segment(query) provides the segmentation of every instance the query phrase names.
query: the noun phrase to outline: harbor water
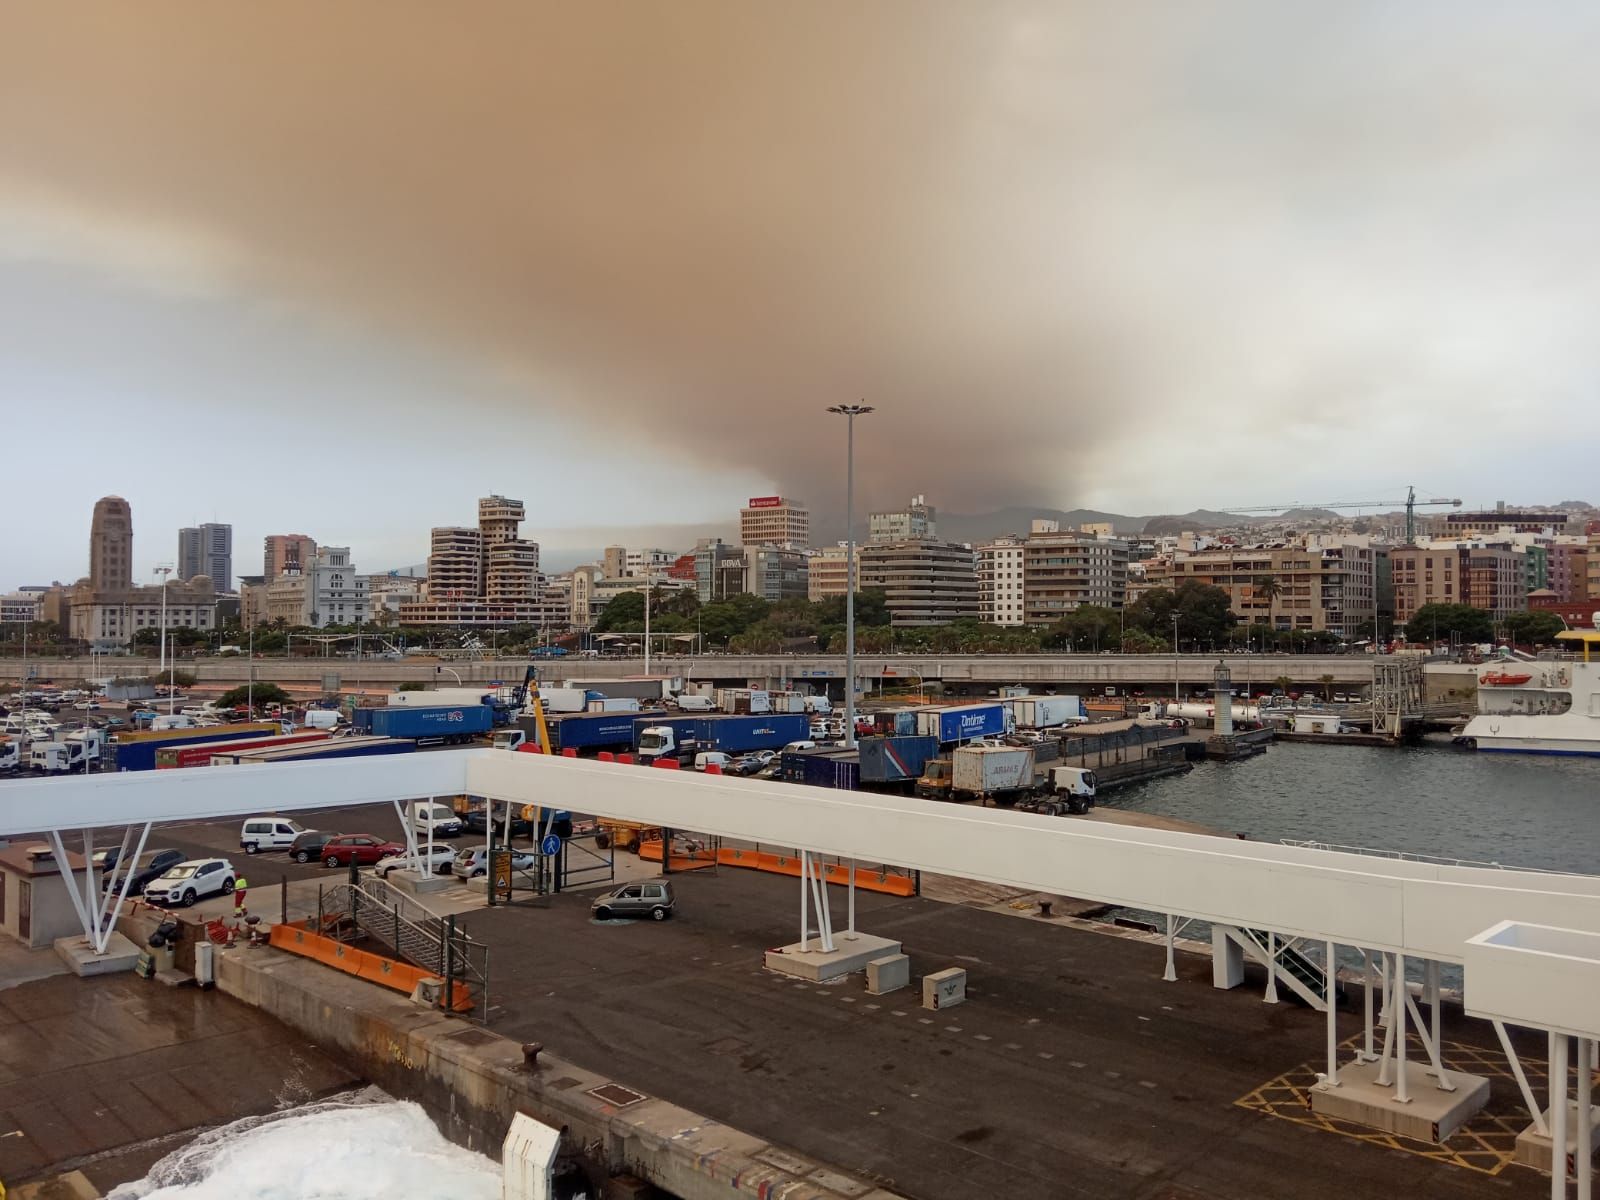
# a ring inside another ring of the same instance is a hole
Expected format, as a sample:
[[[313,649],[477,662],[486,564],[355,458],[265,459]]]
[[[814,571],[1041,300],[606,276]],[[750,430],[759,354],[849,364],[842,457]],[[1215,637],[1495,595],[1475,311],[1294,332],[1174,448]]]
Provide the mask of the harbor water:
[[[1600,810],[1600,758],[1476,753],[1456,748],[1440,736],[1418,746],[1396,748],[1276,743],[1264,754],[1238,763],[1201,763],[1191,772],[1117,790],[1102,798],[1101,805],[1179,818],[1258,841],[1303,840],[1583,874],[1600,874],[1600,840],[1595,837]]]

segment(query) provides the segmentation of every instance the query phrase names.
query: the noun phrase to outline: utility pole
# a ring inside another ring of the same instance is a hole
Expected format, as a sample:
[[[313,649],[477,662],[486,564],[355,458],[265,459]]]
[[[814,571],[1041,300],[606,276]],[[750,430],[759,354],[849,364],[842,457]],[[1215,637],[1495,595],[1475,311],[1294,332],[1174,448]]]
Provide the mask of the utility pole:
[[[846,659],[845,706],[845,747],[852,750],[856,744],[855,717],[855,636],[854,601],[857,585],[857,570],[853,520],[853,419],[874,412],[873,407],[862,404],[829,406],[827,412],[847,417],[847,566]]]
[[[1172,614],[1173,632],[1174,666],[1174,702],[1179,703],[1180,676],[1181,660],[1179,651],[1178,632],[1179,617],[1177,613]]]
[[[162,670],[166,668],[167,658],[167,585],[173,569],[170,565],[154,567],[154,573],[162,575],[160,621],[160,657],[158,667],[158,677]],[[168,716],[172,715],[174,705],[173,684],[175,677],[175,654],[174,663],[169,676],[169,701]]]

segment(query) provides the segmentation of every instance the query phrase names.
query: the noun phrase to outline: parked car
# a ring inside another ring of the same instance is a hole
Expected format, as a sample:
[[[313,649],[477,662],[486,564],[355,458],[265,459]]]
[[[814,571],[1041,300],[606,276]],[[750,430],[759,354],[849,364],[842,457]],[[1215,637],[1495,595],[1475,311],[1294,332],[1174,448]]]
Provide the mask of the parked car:
[[[147,887],[167,872],[186,860],[184,853],[176,849],[160,849],[146,852],[133,861],[130,872],[132,880],[127,885],[129,895],[137,896],[145,893]],[[102,873],[102,890],[121,892],[127,875],[108,868]],[[113,868],[115,865],[115,852],[113,852]]]
[[[655,920],[664,920],[673,915],[675,907],[675,894],[671,883],[663,880],[622,885],[598,897],[591,905],[591,910],[597,918],[648,916]]]
[[[474,878],[486,875],[488,868],[488,852],[483,846],[462,849],[456,856],[452,864],[452,870],[455,875],[462,878]],[[534,855],[523,851],[513,850],[511,863],[513,871],[527,871],[534,867],[536,860]]]
[[[345,865],[353,861],[359,865],[374,865],[385,857],[398,856],[405,852],[404,845],[365,834],[341,834],[327,839],[322,848],[322,861],[326,867],[337,867]]]
[[[231,863],[224,858],[182,860],[154,880],[145,889],[145,899],[151,904],[165,906],[191,906],[200,898],[215,894],[232,894],[235,884],[235,875]]]
[[[462,820],[466,832],[482,836],[487,834],[487,807],[476,807],[463,814]],[[511,837],[532,837],[534,833],[533,821],[520,815],[521,811],[519,807],[514,809],[510,824]],[[502,836],[506,826],[505,806],[501,805],[495,815],[495,827],[497,836]]]
[[[321,857],[323,848],[330,839],[341,836],[337,831],[306,830],[296,836],[288,850],[289,856],[298,863],[308,863]]]
[[[300,835],[306,832],[305,828],[292,820],[280,817],[264,816],[247,818],[241,826],[240,845],[249,855],[265,850],[289,849]]]
[[[380,859],[374,866],[374,873],[380,878],[384,878],[393,870],[410,870],[425,869],[432,874],[449,874],[458,851],[451,846],[435,845],[430,856],[427,846],[419,844],[418,851],[414,856],[406,852]]]

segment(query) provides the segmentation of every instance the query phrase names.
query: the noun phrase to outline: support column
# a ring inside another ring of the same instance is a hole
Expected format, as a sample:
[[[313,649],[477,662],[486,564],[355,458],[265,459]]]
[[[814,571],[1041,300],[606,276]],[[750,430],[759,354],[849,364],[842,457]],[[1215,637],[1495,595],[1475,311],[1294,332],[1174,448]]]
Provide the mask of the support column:
[[[1395,1088],[1395,1100],[1402,1104],[1409,1103],[1408,1084],[1406,1068],[1407,1035],[1406,1030],[1408,997],[1405,976],[1405,955],[1397,953],[1394,957],[1394,966],[1392,984],[1394,999],[1391,1005],[1392,1024],[1396,1026],[1396,1051],[1397,1073]]]
[[[1268,975],[1264,1003],[1279,1004],[1277,981],[1277,941],[1275,931],[1268,930],[1267,957],[1267,964]]]
[[[1219,926],[1213,925],[1212,936],[1213,986],[1220,989],[1229,989],[1240,986],[1244,981],[1244,952],[1242,947]]]
[[[1329,940],[1325,945],[1324,974],[1325,978],[1326,1032],[1327,1067],[1325,1081],[1329,1087],[1338,1087],[1336,985],[1335,944]]]
[[[800,850],[800,929],[799,948],[802,953],[806,951],[809,939],[808,916],[808,890],[810,886],[809,854],[806,850]]]
[[[855,880],[856,864],[853,858],[847,861],[849,874],[847,887],[848,895],[848,925],[846,937],[852,941],[856,940],[856,893]]]
[[[1580,1036],[1577,1040],[1577,1085],[1575,1171],[1577,1178],[1577,1200],[1592,1200],[1592,1076],[1595,1063],[1595,1042]]]
[[[1174,954],[1175,919],[1172,913],[1167,913],[1165,928],[1165,967],[1163,975],[1163,982],[1177,982]]]
[[[1569,1148],[1568,1127],[1568,1037],[1564,1034],[1554,1034],[1550,1070],[1551,1122],[1552,1126],[1551,1193],[1552,1200],[1566,1200],[1567,1157]]]
[[[1374,967],[1371,950],[1363,949],[1364,983],[1364,1034],[1363,1049],[1357,1054],[1357,1061],[1370,1063],[1376,1061],[1374,1050]]]

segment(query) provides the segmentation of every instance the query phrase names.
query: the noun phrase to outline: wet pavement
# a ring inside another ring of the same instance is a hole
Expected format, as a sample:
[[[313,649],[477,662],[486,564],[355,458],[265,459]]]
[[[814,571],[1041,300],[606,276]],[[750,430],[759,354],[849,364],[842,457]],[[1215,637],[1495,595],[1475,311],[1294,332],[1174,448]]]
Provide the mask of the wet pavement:
[[[268,1016],[219,993],[190,987],[173,988],[126,973],[89,979],[57,974],[0,990],[0,1178],[7,1186],[77,1168],[104,1192],[119,1183],[139,1178],[157,1160],[203,1128],[297,1104],[358,1084],[356,1076],[337,1061]]]

